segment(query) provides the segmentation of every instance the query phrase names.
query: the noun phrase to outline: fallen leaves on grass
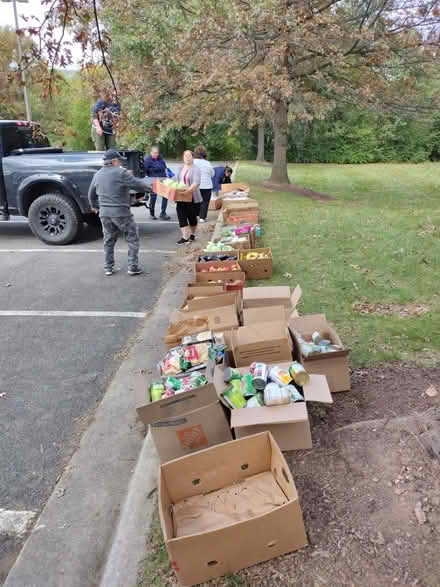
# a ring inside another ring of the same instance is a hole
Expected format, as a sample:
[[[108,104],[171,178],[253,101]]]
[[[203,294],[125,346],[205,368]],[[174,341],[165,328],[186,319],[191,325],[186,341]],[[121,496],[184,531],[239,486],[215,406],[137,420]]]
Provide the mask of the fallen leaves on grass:
[[[390,304],[368,303],[356,302],[352,304],[352,310],[362,314],[373,314],[385,316],[389,316],[397,314],[401,318],[421,316],[429,311],[429,307],[424,304],[408,304],[404,305],[398,304]]]

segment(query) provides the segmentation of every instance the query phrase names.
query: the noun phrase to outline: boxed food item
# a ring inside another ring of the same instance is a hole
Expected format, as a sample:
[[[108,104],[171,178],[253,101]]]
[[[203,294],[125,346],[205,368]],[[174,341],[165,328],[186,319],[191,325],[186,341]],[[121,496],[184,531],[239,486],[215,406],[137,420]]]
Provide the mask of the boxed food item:
[[[242,288],[245,282],[245,276],[244,272],[240,271],[225,271],[223,272],[197,272],[195,275],[195,281],[198,283],[204,282],[212,285],[227,284],[233,284],[238,282]]]
[[[214,379],[217,391],[225,406],[231,409],[231,425],[237,439],[269,429],[282,450],[298,450],[312,448],[311,431],[306,402],[315,402],[327,404],[333,403],[326,376],[306,373],[300,364],[290,362],[263,365],[256,364],[247,367],[229,370],[231,374],[226,375],[228,367],[216,365]],[[235,396],[230,392],[231,385],[230,376],[235,383]],[[251,382],[251,390],[247,390],[247,377]],[[265,373],[261,373],[258,369],[265,369]]]
[[[349,391],[351,387],[348,357],[351,349],[345,347],[335,329],[327,320],[325,314],[318,314],[298,317],[290,316],[289,321],[289,326],[294,344],[296,355],[310,373],[325,374],[328,380],[331,392]]]
[[[257,280],[264,279],[268,279],[272,277],[272,252],[271,248],[257,248],[244,251],[240,251],[239,258],[239,264],[241,268],[245,273],[247,279],[252,279]]]
[[[204,262],[199,262],[194,264],[194,273],[204,273],[215,274],[215,276],[220,273],[224,272],[229,273],[237,271],[237,272],[241,272],[242,270],[237,260],[220,260],[216,261]]]
[[[231,337],[234,362],[237,367],[244,367],[248,366],[255,361],[260,361],[268,363],[273,363],[283,361],[288,361],[292,359],[292,345],[286,323],[283,321],[278,322],[266,322],[263,329],[260,324],[244,326],[233,331]]]
[[[192,191],[186,189],[178,188],[174,185],[178,182],[173,182],[169,185],[159,180],[155,180],[153,183],[153,191],[157,194],[168,199],[168,200],[173,201],[191,202],[193,197]]]
[[[270,433],[267,432],[216,446],[162,465],[159,474],[159,510],[162,529],[171,564],[181,584],[189,587],[302,548],[307,545],[307,541],[301,509],[296,488],[287,464],[280,450]]]

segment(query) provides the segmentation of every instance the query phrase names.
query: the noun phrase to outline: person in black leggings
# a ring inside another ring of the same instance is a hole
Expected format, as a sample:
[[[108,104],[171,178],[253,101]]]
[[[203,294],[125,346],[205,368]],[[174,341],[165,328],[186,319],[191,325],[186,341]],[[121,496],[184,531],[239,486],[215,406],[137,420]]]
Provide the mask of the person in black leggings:
[[[195,240],[195,235],[197,227],[198,216],[200,212],[200,204],[202,200],[199,187],[201,174],[199,169],[193,165],[192,151],[185,151],[183,155],[184,164],[177,172],[177,181],[186,185],[191,190],[193,194],[191,202],[176,202],[176,211],[179,221],[179,225],[181,229],[182,235],[177,244],[184,244]]]

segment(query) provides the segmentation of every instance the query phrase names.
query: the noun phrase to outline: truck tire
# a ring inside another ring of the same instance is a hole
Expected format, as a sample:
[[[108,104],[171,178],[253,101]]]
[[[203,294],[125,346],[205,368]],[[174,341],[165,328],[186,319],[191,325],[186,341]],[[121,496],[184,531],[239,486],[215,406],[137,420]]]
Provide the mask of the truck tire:
[[[62,245],[69,244],[77,238],[81,231],[83,224],[83,217],[75,202],[60,193],[48,193],[40,196],[31,204],[28,214],[28,219],[30,227],[34,235],[44,242],[51,245]]]

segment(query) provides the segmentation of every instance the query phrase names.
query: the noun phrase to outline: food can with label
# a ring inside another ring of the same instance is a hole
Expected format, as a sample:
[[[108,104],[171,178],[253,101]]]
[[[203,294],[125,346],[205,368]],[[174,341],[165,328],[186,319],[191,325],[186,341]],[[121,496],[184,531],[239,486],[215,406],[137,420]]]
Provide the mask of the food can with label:
[[[288,368],[283,368],[279,366],[273,366],[269,371],[269,379],[274,382],[280,385],[287,385],[293,380],[289,372]]]
[[[286,388],[289,392],[290,396],[290,402],[294,403],[295,402],[303,402],[304,398],[298,390],[294,385],[287,385]]]
[[[250,370],[253,377],[252,381],[255,388],[260,391],[264,390],[267,382],[268,376],[268,366],[264,363],[260,363],[254,362],[251,366]]]
[[[282,387],[275,383],[270,383],[265,386],[264,392],[264,403],[266,406],[270,406],[286,404],[290,402],[291,395],[287,387]]]
[[[164,393],[165,393],[165,389],[164,385],[160,382],[152,382],[151,386],[150,387],[150,394],[151,400],[152,402],[159,401]]]
[[[289,370],[290,374],[297,385],[302,387],[308,383],[310,379],[309,375],[301,364],[297,362],[291,364]]]

